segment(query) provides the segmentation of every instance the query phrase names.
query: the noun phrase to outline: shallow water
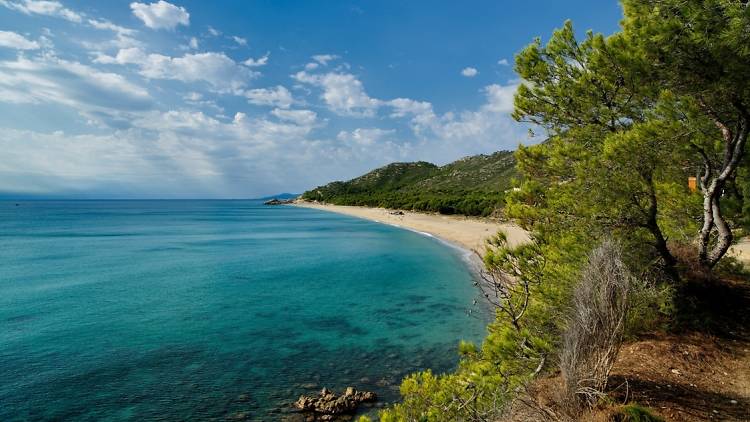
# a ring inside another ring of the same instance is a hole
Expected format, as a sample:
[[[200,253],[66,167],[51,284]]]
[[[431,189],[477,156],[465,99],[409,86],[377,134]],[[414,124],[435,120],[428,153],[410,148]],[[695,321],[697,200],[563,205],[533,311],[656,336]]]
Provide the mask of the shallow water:
[[[466,314],[476,296],[470,274],[457,251],[417,233],[322,211],[291,207],[265,207],[254,201],[29,201],[0,203],[0,420],[144,420],[224,419],[245,412],[252,420],[278,420],[297,396],[326,387],[340,390],[349,385],[377,392],[386,402],[398,399],[398,381],[407,373],[426,368],[444,372],[457,364],[456,345],[460,339],[479,341],[486,321]]]

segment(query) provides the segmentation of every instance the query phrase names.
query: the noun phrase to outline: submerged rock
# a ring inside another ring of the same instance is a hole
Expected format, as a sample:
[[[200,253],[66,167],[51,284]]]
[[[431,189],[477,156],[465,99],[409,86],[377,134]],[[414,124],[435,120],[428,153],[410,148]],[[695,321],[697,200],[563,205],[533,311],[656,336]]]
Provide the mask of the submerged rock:
[[[319,420],[334,420],[342,416],[351,414],[355,412],[360,404],[373,402],[377,400],[376,394],[372,392],[362,391],[358,391],[352,387],[347,387],[343,394],[338,396],[326,388],[323,388],[316,398],[314,397],[302,395],[295,403],[295,407],[305,412],[311,412],[317,415]]]

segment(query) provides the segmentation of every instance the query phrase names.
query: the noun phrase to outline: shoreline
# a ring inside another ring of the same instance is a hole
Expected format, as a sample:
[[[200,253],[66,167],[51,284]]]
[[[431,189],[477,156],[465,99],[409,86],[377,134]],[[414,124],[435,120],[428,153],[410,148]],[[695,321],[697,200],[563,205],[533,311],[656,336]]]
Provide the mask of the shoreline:
[[[288,205],[337,213],[383,224],[414,232],[434,239],[458,251],[473,273],[478,276],[483,266],[481,256],[486,250],[485,242],[489,237],[494,236],[500,229],[504,231],[511,246],[521,244],[529,241],[528,233],[515,224],[501,222],[479,217],[453,216],[359,206],[349,206],[325,204],[302,201],[298,200]]]
[[[462,216],[433,214],[362,206],[351,206],[335,205],[297,200],[289,205],[338,213],[396,227],[432,237],[462,252],[473,271],[482,267],[481,258],[477,256],[477,252],[481,255],[486,251],[485,240],[500,230],[505,231],[509,244],[514,246],[530,241],[529,236],[525,231],[515,224],[491,220],[486,218]],[[733,257],[750,269],[750,236],[746,236],[730,247],[726,255]]]

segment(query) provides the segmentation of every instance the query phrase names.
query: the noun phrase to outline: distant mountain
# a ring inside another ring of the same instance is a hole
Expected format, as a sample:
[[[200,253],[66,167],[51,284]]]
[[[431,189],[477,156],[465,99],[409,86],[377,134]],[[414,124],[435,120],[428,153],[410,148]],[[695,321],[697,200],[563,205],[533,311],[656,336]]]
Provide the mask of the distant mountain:
[[[340,205],[360,205],[439,212],[444,214],[491,215],[502,207],[505,191],[510,188],[511,179],[517,175],[513,153],[508,151],[503,151],[488,155],[479,155],[467,157],[443,166],[437,166],[427,162],[393,163],[346,182],[336,181],[303,193],[301,198]]]

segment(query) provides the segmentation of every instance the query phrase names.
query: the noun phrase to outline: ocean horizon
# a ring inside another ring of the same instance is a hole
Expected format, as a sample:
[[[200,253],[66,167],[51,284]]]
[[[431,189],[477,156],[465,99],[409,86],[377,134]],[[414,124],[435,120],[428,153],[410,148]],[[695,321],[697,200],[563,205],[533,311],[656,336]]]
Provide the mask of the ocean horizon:
[[[296,207],[267,207],[257,200],[167,200],[0,200],[0,259],[3,263],[0,290],[0,420],[143,420],[223,419],[240,416],[253,420],[282,419],[299,395],[314,393],[324,387],[339,391],[349,386],[378,393],[378,406],[398,400],[398,386],[403,377],[417,370],[450,371],[458,362],[457,346],[460,340],[481,342],[490,316],[473,304],[478,294],[462,251],[413,231],[328,212]]]

